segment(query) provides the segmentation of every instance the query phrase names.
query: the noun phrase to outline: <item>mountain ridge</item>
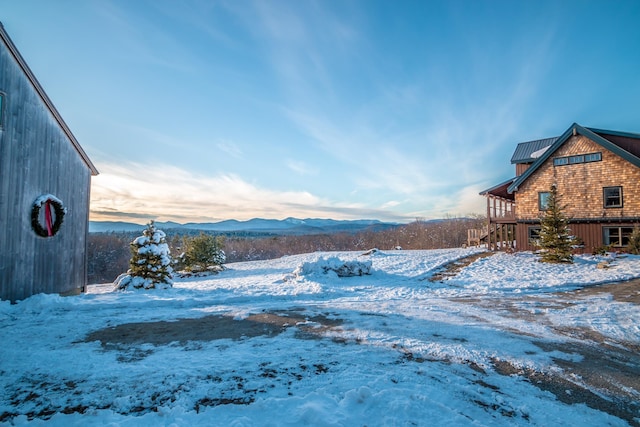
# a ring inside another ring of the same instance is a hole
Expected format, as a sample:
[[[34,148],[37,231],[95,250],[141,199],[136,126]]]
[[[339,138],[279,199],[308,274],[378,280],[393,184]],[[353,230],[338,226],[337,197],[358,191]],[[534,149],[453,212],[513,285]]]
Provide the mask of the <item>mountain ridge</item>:
[[[294,234],[313,234],[362,231],[367,229],[378,230],[391,228],[401,225],[398,223],[386,222],[370,219],[342,220],[311,218],[301,219],[290,217],[282,220],[258,218],[242,221],[233,219],[214,222],[197,223],[193,222],[182,224],[174,222],[155,222],[157,227],[165,231],[170,230],[174,232],[182,230],[187,231],[202,231],[228,233],[240,232],[247,233]],[[89,233],[114,232],[131,232],[142,231],[145,225],[121,221],[89,221]]]

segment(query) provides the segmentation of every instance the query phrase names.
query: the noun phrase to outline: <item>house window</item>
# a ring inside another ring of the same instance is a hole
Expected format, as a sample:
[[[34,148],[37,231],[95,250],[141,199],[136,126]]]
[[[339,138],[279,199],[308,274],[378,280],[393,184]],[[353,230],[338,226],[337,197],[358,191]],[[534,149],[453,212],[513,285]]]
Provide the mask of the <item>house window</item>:
[[[539,192],[538,195],[539,206],[539,210],[546,210],[548,206],[549,199],[551,194],[550,192]]]
[[[528,240],[532,245],[540,239],[540,235],[541,227],[535,226],[533,227],[528,227]]]
[[[584,157],[584,161],[587,162],[592,162],[601,161],[602,159],[602,153],[598,152],[600,153],[596,153],[586,154]]]
[[[622,187],[618,186],[614,187],[603,187],[603,192],[604,208],[618,208],[623,206]]]
[[[633,227],[603,227],[603,241],[604,245],[609,245],[617,247],[629,246],[630,237],[633,232]]]
[[[573,156],[569,157],[569,164],[573,164],[584,163],[585,159],[585,156],[583,155],[576,155],[578,156]]]
[[[554,158],[554,166],[560,166],[576,164],[594,162],[602,160],[602,155],[601,151],[596,153],[592,153],[581,155],[575,155],[571,156],[559,157]]]

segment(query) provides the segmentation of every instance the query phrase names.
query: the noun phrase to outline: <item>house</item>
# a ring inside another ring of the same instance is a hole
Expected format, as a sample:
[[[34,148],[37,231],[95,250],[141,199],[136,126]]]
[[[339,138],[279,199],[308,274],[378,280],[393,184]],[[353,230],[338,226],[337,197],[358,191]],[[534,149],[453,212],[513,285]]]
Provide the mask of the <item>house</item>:
[[[568,218],[571,232],[581,243],[580,248],[585,252],[592,252],[604,246],[624,249],[635,226],[640,224],[640,134],[583,127],[574,123],[559,137],[536,140],[518,144],[511,160],[515,167],[516,177],[479,193],[487,198],[488,231],[484,234],[490,249],[536,250],[532,243],[540,229],[540,221],[552,185],[556,185],[564,215]]]
[[[0,283],[0,300],[17,301],[38,293],[72,294],[81,292],[86,285],[87,271],[86,262],[90,185],[91,177],[98,172],[46,94],[0,23]]]

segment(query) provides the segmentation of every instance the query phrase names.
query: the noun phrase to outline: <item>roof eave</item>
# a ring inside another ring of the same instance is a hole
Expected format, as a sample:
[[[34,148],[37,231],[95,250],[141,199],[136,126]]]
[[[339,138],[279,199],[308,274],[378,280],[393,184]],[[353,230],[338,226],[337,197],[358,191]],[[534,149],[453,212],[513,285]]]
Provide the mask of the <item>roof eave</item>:
[[[640,134],[628,132],[610,130],[602,129],[592,128],[588,127],[590,128],[585,128],[597,134],[604,134],[617,136],[638,139],[640,139]]]
[[[507,180],[490,188],[483,191],[478,194],[480,195],[485,195],[489,193],[494,190],[504,186],[514,181],[517,178],[511,178]]]

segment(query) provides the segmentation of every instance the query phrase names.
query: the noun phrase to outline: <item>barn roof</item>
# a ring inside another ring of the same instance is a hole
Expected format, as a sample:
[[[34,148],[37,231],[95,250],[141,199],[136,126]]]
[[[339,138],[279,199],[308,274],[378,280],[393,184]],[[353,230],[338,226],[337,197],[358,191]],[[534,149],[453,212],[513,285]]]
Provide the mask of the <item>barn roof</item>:
[[[51,113],[78,153],[84,162],[90,170],[92,175],[98,175],[98,171],[71,131],[34,75],[6,32],[0,21],[0,38],[5,45],[33,86],[37,93]]]
[[[508,187],[507,191],[511,193],[518,190],[519,185],[529,177],[559,148],[572,136],[579,134],[588,138],[596,143],[640,168],[640,134],[586,128],[574,123],[544,151],[524,173],[515,179],[513,183]]]

